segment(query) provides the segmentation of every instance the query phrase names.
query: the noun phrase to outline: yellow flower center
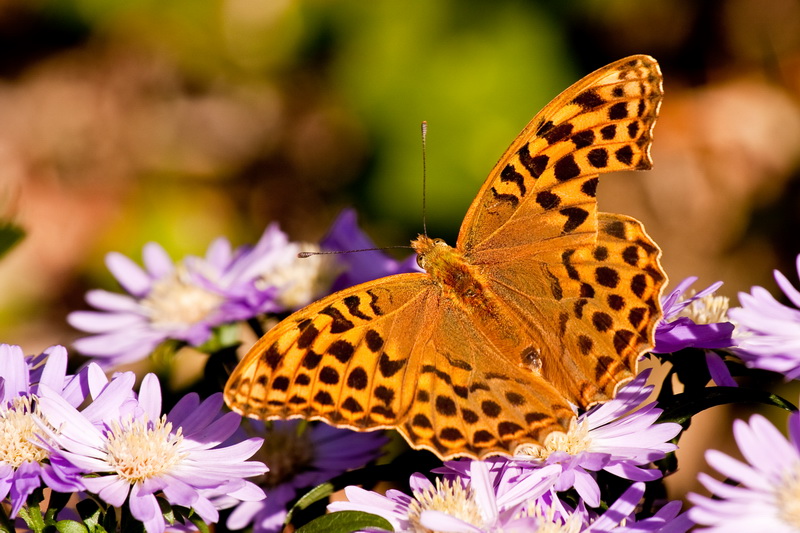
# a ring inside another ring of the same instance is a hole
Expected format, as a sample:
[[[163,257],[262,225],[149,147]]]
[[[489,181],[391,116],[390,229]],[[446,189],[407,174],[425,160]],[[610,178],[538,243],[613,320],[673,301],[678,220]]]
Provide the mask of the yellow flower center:
[[[782,482],[775,491],[778,513],[782,520],[796,529],[800,529],[800,462],[793,469],[789,469],[784,474]]]
[[[525,516],[535,517],[537,524],[536,533],[580,533],[584,528],[583,518],[577,513],[569,516],[563,525],[555,520],[555,509],[551,507],[547,507],[544,512],[540,506],[535,505],[526,507],[526,511],[521,514]]]
[[[729,298],[722,296],[717,296],[710,294],[695,300],[677,315],[687,317],[697,324],[710,324],[730,321],[727,317],[727,313],[729,306]],[[686,297],[689,298],[694,294],[694,290]]]
[[[571,455],[576,455],[590,448],[592,441],[589,435],[588,425],[585,420],[579,422],[577,417],[571,420],[567,433],[556,431],[549,434],[545,439],[543,445],[523,445],[517,448],[516,454],[529,456],[535,459],[546,459],[553,453],[557,451],[565,452]]]
[[[188,278],[188,273],[184,265],[179,264],[171,275],[155,282],[148,296],[141,302],[150,312],[150,320],[155,325],[167,328],[198,323],[210,315],[220,304],[224,300],[221,296],[194,284]]]
[[[408,516],[412,529],[416,533],[436,533],[435,531],[425,528],[420,522],[421,512],[433,510],[442,512],[480,528],[484,525],[485,520],[475,499],[471,488],[465,488],[457,481],[442,480],[437,478],[435,485],[421,492],[414,491],[415,500],[409,505]]]
[[[36,399],[29,396],[21,396],[11,400],[11,405],[0,410],[0,463],[4,463],[16,468],[25,462],[40,462],[48,457],[48,451],[33,443],[39,441],[39,437],[46,437],[35,423],[33,418],[40,418],[38,407],[32,407],[32,403]]]
[[[118,475],[132,484],[168,472],[187,455],[181,451],[180,446],[183,440],[181,428],[173,434],[171,423],[166,421],[166,414],[154,424],[150,424],[145,420],[135,420],[119,423],[114,421],[106,437],[106,459]]]

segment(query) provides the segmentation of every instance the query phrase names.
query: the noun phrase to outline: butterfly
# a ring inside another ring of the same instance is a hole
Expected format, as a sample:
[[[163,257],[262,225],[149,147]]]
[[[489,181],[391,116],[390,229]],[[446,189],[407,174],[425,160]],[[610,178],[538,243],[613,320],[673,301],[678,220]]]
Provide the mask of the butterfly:
[[[224,391],[230,409],[249,417],[266,419],[303,417],[359,431],[396,428],[413,448],[430,450],[443,459],[511,454],[521,445],[541,443],[549,433],[567,430],[576,406],[584,409],[613,397],[619,387],[634,377],[639,356],[653,347],[655,325],[662,315],[659,297],[667,278],[659,263],[660,250],[639,221],[627,216],[597,212],[596,192],[599,174],[613,171],[651,168],[652,133],[663,95],[661,71],[655,59],[641,54],[610,63],[570,86],[531,120],[494,167],[465,215],[455,248],[422,234],[411,243],[425,272],[393,275],[339,291],[299,310],[271,329],[253,346],[232,373]]]

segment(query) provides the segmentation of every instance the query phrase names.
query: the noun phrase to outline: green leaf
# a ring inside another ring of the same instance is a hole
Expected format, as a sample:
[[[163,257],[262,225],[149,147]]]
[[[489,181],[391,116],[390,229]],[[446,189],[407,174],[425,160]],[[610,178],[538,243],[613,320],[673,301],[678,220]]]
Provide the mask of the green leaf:
[[[200,533],[209,533],[209,528],[207,524],[196,513],[192,513],[186,517],[193,524],[196,526]]]
[[[350,533],[368,528],[379,528],[388,531],[395,531],[390,523],[383,518],[376,515],[358,511],[340,511],[324,515],[301,527],[297,531],[297,533]]]
[[[107,529],[102,524],[105,517],[104,515],[114,514],[113,512],[109,513],[104,513],[103,509],[99,506],[97,502],[91,499],[87,499],[79,502],[76,506],[79,515],[90,533],[106,533]]]
[[[45,525],[42,514],[38,505],[26,505],[21,508],[18,514],[26,523],[31,530],[37,533],[43,532]]]
[[[63,533],[88,533],[89,529],[82,524],[76,521],[70,520],[63,520],[56,522],[55,526],[58,532]]]
[[[4,256],[7,253],[17,244],[20,242],[25,235],[25,232],[22,228],[7,221],[0,221],[0,257]]]
[[[223,324],[212,329],[212,336],[204,343],[196,348],[200,351],[209,354],[225,349],[236,348],[241,343],[239,327],[239,323],[231,323],[229,324]]]
[[[297,510],[302,510],[307,508],[314,503],[320,500],[328,497],[335,492],[336,489],[332,483],[326,482],[315,487],[301,497],[289,511],[283,524],[289,524],[296,509]]]
[[[676,422],[683,425],[694,415],[711,407],[731,403],[761,403],[781,408],[790,411],[798,411],[796,406],[779,396],[762,390],[737,387],[708,387],[699,391],[677,394],[658,404],[664,410],[658,422]]]

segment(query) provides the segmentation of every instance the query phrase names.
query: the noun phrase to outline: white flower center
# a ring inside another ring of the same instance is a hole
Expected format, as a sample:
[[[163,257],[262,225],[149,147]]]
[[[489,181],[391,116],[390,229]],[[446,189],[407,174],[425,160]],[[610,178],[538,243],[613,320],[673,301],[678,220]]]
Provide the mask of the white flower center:
[[[195,324],[209,316],[220,304],[224,300],[221,296],[194,284],[189,280],[185,266],[179,264],[171,275],[155,282],[149,294],[142,301],[142,305],[149,309],[151,322],[156,326],[171,327]]]
[[[310,252],[316,252],[320,250],[318,245],[308,243],[292,244],[292,254],[288,256],[285,264],[277,266],[273,271],[263,274],[257,283],[258,288],[277,287],[279,291],[277,298],[278,303],[288,309],[298,309],[317,299],[325,293],[341,269],[336,267],[333,256],[327,255],[313,255],[299,259],[293,250],[300,250]]]
[[[110,430],[106,435],[106,459],[118,475],[132,484],[168,472],[187,455],[180,450],[183,439],[181,427],[177,432],[172,433],[172,424],[166,421],[166,414],[153,425],[145,420],[133,420],[121,423],[114,421]]]
[[[782,520],[789,524],[795,529],[800,529],[800,462],[791,470],[789,470],[784,474],[782,482],[777,488],[776,493],[776,498],[778,514]]]
[[[589,434],[588,424],[585,419],[579,422],[577,418],[573,418],[570,423],[567,433],[556,431],[552,432],[546,437],[542,446],[534,445],[523,445],[517,448],[516,454],[527,455],[536,459],[545,459],[558,450],[572,455],[576,455],[590,448],[592,440]]]
[[[727,317],[727,313],[729,306],[729,298],[724,296],[716,296],[711,293],[691,302],[688,306],[679,312],[677,316],[682,316],[687,317],[697,324],[710,324],[730,321]],[[689,299],[694,293],[694,291],[686,297],[681,299]]]
[[[48,451],[33,443],[45,436],[36,424],[33,418],[40,418],[38,407],[31,407],[32,400],[31,396],[21,396],[11,400],[11,405],[0,410],[0,463],[5,463],[17,469],[23,462],[40,462],[48,457]]]
[[[441,480],[437,478],[435,485],[422,492],[414,492],[415,499],[410,504],[408,510],[408,516],[412,530],[416,533],[432,533],[426,528],[420,523],[420,516],[423,511],[433,510],[442,512],[480,528],[484,527],[484,520],[479,507],[470,488],[465,488],[457,481]]]

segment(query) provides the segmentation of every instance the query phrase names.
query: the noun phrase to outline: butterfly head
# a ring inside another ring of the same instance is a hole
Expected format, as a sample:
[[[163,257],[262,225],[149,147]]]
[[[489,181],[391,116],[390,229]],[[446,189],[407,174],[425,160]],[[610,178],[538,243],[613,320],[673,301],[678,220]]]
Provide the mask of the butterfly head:
[[[417,252],[417,262],[419,266],[430,273],[431,269],[435,269],[437,264],[441,264],[445,257],[448,257],[457,252],[442,239],[433,239],[425,235],[420,234],[417,239],[411,241],[411,247]]]

